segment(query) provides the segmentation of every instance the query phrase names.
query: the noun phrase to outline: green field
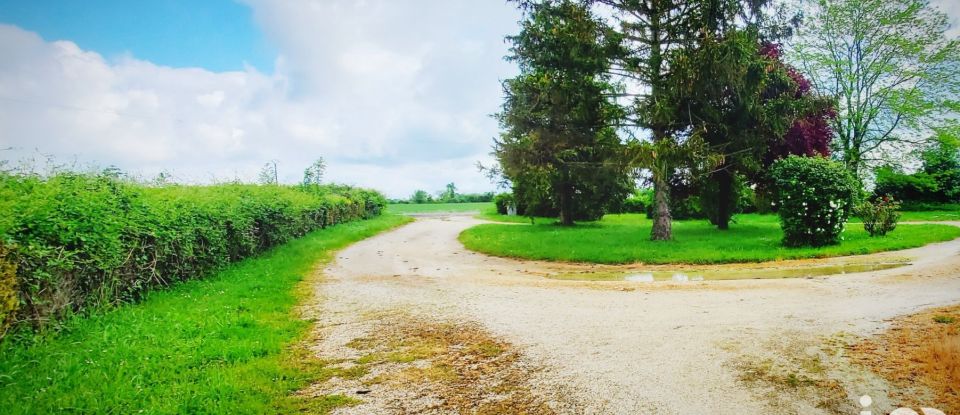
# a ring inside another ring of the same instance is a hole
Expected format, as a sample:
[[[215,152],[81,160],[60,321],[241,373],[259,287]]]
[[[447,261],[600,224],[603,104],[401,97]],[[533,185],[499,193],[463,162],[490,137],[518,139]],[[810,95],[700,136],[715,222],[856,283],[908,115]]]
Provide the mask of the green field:
[[[389,204],[387,208],[388,213],[410,214],[425,213],[451,213],[474,212],[481,212],[486,210],[495,209],[493,202],[484,202],[480,203],[435,203],[413,204]]]
[[[954,210],[950,211],[942,210],[936,211],[903,211],[900,219],[902,221],[960,221],[960,210]]]
[[[0,347],[0,406],[5,414],[36,413],[204,413],[241,414],[327,412],[336,406],[352,404],[353,399],[337,395],[308,399],[292,398],[291,393],[313,382],[334,376],[349,377],[359,374],[329,367],[296,345],[306,335],[311,323],[300,318],[293,309],[312,293],[301,282],[315,274],[318,264],[330,260],[334,251],[356,241],[407,222],[411,219],[392,214],[368,220],[346,223],[312,233],[274,249],[261,256],[241,261],[206,279],[185,282],[169,290],[151,292],[143,302],[85,318],[79,317],[66,321],[59,334],[33,338],[7,339]]]
[[[729,231],[718,231],[704,220],[674,221],[674,241],[649,241],[651,221],[640,214],[606,215],[601,221],[579,224],[573,227],[561,227],[542,220],[528,226],[485,224],[468,229],[460,235],[460,239],[468,249],[493,255],[518,258],[601,263],[637,263],[661,264],[672,263],[699,264],[767,261],[772,260],[852,255],[909,248],[960,237],[960,228],[938,224],[902,225],[885,237],[870,238],[860,224],[850,223],[843,235],[844,240],[840,245],[817,248],[787,248],[780,245],[782,233],[775,215],[739,215]]]

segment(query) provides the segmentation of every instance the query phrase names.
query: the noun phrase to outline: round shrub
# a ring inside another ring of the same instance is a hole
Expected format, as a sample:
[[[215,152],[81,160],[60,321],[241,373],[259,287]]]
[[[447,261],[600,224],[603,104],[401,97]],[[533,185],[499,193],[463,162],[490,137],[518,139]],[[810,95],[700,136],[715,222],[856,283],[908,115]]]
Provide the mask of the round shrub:
[[[888,195],[874,199],[874,201],[867,201],[856,207],[855,214],[862,219],[865,229],[871,237],[878,236],[884,236],[889,232],[895,229],[900,216],[898,211],[900,207],[900,203]]]
[[[822,157],[805,157],[791,156],[773,163],[770,173],[779,207],[779,216],[784,235],[783,243],[787,246],[824,246],[838,243],[845,224],[852,210],[857,189],[856,181],[842,164]]]

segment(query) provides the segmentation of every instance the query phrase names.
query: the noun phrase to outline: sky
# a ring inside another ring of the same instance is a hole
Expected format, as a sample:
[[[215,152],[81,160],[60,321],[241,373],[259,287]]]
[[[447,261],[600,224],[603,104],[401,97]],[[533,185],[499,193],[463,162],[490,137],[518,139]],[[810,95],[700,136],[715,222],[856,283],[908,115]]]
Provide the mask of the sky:
[[[461,192],[494,191],[496,186],[475,168],[478,161],[490,165],[490,147],[498,129],[490,114],[497,112],[502,98],[501,80],[515,75],[515,66],[502,60],[509,50],[503,36],[516,32],[520,13],[504,0],[285,0],[174,0],[152,1],[102,0],[0,0],[0,154],[0,158],[44,168],[47,158],[78,168],[113,166],[147,179],[164,170],[181,182],[202,183],[239,179],[253,182],[264,163],[276,160],[281,181],[292,183],[300,180],[304,168],[319,156],[327,160],[327,181],[377,188],[391,197],[406,197],[420,188],[434,193],[453,181]]]
[[[304,168],[320,156],[329,164],[325,180],[379,189],[392,198],[407,197],[418,189],[436,192],[453,181],[461,192],[493,191],[495,187],[476,167],[477,163],[491,164],[490,149],[499,128],[489,114],[497,112],[502,99],[501,81],[516,74],[516,66],[503,60],[509,49],[503,37],[516,32],[520,13],[504,0],[83,0],[0,0],[0,158],[44,170],[48,159],[79,169],[114,166],[147,180],[163,170],[182,183],[206,183],[231,180],[254,181],[265,162],[276,161],[280,179],[288,184],[300,180]],[[935,5],[950,14],[953,35],[960,33],[960,0],[933,0]]]

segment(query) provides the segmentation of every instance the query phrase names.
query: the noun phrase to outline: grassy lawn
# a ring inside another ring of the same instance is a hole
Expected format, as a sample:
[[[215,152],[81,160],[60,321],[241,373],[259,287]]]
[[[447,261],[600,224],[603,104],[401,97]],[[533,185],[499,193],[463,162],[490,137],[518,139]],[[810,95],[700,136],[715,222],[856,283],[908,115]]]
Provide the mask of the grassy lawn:
[[[448,213],[471,212],[479,212],[495,208],[493,202],[482,202],[480,203],[436,203],[414,204],[392,204],[388,205],[388,212],[401,214],[416,213]]]
[[[513,215],[514,216],[502,215],[497,213],[495,205],[492,204],[485,209],[480,211],[476,218],[495,222],[512,223],[523,223],[530,224],[531,220],[529,217]],[[559,219],[555,217],[534,217],[533,219],[534,223],[539,223],[548,224],[556,222]]]
[[[703,220],[679,221],[673,223],[674,241],[654,242],[649,240],[651,222],[640,214],[606,215],[600,222],[578,224],[569,228],[559,227],[545,220],[529,226],[486,224],[467,229],[459,237],[468,249],[499,256],[566,261],[605,263],[629,263],[640,262],[653,264],[674,263],[698,264],[765,261],[772,260],[851,255],[909,248],[960,237],[960,228],[947,225],[926,224],[920,225],[902,225],[885,237],[870,238],[860,224],[848,224],[841,245],[819,248],[787,248],[780,245],[782,236],[777,217],[773,215],[739,215],[729,231],[719,231]]]
[[[309,399],[297,399],[290,394],[314,381],[334,376],[351,376],[314,358],[298,344],[308,332],[311,323],[298,317],[294,307],[311,292],[303,281],[313,275],[318,264],[331,260],[334,250],[409,221],[406,217],[386,215],[370,220],[347,223],[313,233],[275,249],[259,257],[245,260],[205,279],[187,282],[167,290],[150,293],[143,302],[89,317],[70,320],[58,334],[6,342],[0,348],[0,406],[5,414],[78,412],[83,413],[205,413],[209,414],[327,412],[336,406],[352,404],[353,399],[338,395]]]
[[[960,210],[954,210],[952,211],[910,211],[902,212],[901,221],[956,221],[960,220]]]

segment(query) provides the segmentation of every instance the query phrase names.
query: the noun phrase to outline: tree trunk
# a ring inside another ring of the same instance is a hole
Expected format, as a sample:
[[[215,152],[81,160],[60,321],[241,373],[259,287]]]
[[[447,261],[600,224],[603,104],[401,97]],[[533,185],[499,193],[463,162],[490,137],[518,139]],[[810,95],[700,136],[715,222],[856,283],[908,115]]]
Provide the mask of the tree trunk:
[[[672,219],[669,204],[669,184],[665,177],[658,177],[655,173],[654,182],[655,203],[653,211],[653,224],[651,232],[651,240],[668,240],[672,239]]]
[[[653,163],[661,163],[660,168],[651,169],[653,173],[655,197],[653,215],[653,222],[651,233],[651,240],[665,241],[672,239],[672,218],[670,212],[669,197],[669,181],[672,171],[666,163],[655,159]],[[663,89],[661,74],[662,68],[661,43],[661,13],[658,2],[652,2],[647,14],[650,22],[650,39],[653,40],[648,61],[650,76],[651,97],[655,103],[662,99]],[[655,119],[651,128],[654,142],[666,139],[666,129],[662,127],[663,123]]]
[[[562,181],[560,191],[560,224],[564,226],[572,226],[574,223],[573,218],[572,205],[573,189],[571,183],[568,167],[564,166],[562,168]]]
[[[729,229],[729,223],[732,215],[731,208],[733,193],[732,183],[733,179],[731,172],[724,165],[720,170],[715,173],[716,183],[718,185],[717,208],[717,225],[718,229],[723,230]]]

